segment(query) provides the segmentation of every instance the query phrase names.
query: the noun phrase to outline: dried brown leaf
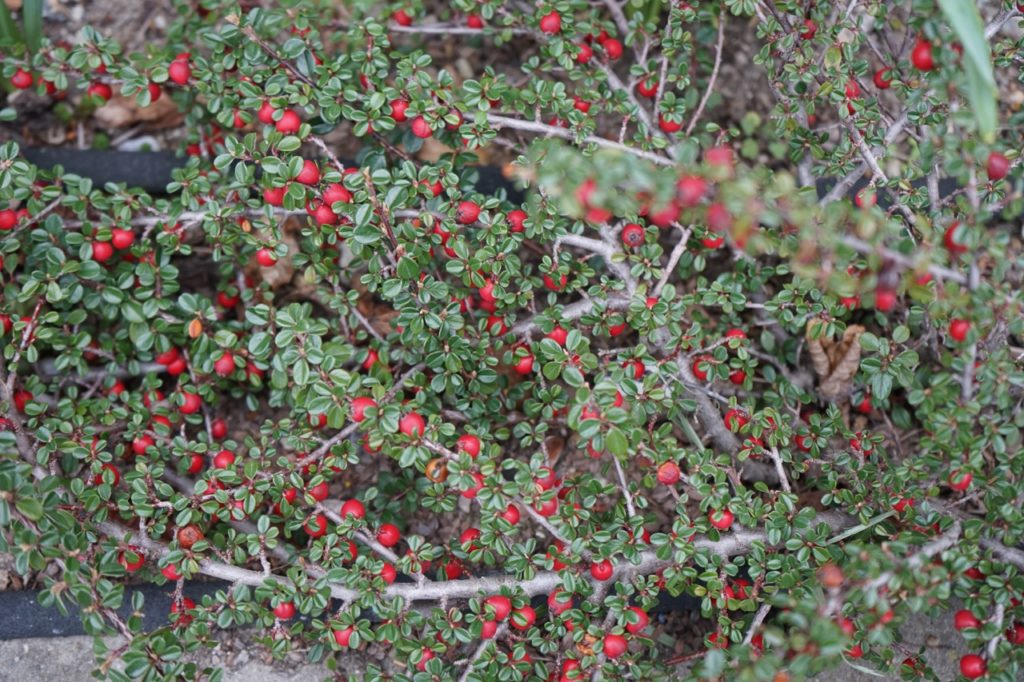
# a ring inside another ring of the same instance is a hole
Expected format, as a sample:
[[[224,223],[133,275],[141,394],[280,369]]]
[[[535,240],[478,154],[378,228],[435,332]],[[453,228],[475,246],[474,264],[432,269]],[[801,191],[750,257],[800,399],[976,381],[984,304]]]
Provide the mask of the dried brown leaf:
[[[160,129],[173,128],[179,126],[183,120],[183,114],[169,96],[164,95],[146,107],[140,107],[133,97],[125,97],[116,93],[107,103],[96,109],[93,115],[99,124],[106,128],[123,128],[142,122],[152,129]]]
[[[820,320],[809,322],[807,328],[808,346],[815,372],[819,380],[819,394],[826,400],[833,401],[846,394],[852,389],[852,381],[858,369],[861,351],[859,339],[865,331],[865,327],[858,325],[851,325],[844,331],[842,339],[837,342],[829,337],[813,338],[818,332],[818,326],[824,323]]]

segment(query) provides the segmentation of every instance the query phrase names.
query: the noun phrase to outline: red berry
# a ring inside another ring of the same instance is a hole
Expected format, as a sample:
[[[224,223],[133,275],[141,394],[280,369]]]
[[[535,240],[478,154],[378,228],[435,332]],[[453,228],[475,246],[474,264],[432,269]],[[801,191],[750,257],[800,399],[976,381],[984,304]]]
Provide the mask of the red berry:
[[[643,631],[649,625],[649,616],[645,611],[637,607],[633,606],[628,608],[626,612],[630,612],[636,616],[638,622],[632,623],[627,622],[625,627],[627,631],[632,634],[637,634]]]
[[[482,621],[481,630],[481,639],[490,639],[494,637],[497,631],[498,625],[497,621],[491,620]]]
[[[296,609],[293,603],[289,601],[279,603],[276,607],[273,608],[273,613],[276,618],[282,620],[288,620],[294,617],[296,613]]]
[[[355,398],[352,400],[351,417],[354,422],[362,422],[365,418],[365,413],[368,408],[377,408],[377,404],[372,398],[361,396]]]
[[[600,581],[604,581],[609,579],[612,577],[614,570],[612,563],[606,559],[591,563],[590,572],[593,578]]]
[[[87,90],[87,95],[103,101],[104,103],[110,100],[113,94],[112,89],[108,84],[101,82],[95,82],[90,84]]]
[[[228,427],[226,421],[221,418],[215,418],[211,424],[211,436],[215,439],[220,440],[227,436]]]
[[[557,11],[553,11],[548,14],[540,18],[539,27],[542,32],[548,34],[558,34],[561,30],[561,16]]]
[[[568,332],[560,326],[556,326],[551,332],[546,335],[546,337],[555,341],[559,346],[564,346],[567,341]]]
[[[545,286],[548,290],[557,292],[563,290],[567,283],[567,276],[563,274],[560,277],[557,283],[551,276],[547,274],[543,276],[543,281]]]
[[[190,79],[192,74],[190,65],[187,59],[178,58],[172,61],[168,68],[168,76],[173,83],[180,85],[185,85]]]
[[[378,542],[385,547],[394,547],[399,541],[401,536],[398,528],[392,524],[382,524],[379,528],[376,535]]]
[[[609,60],[617,60],[623,55],[623,45],[619,40],[610,38],[602,42],[602,46]]]
[[[468,454],[475,459],[479,454],[481,447],[480,439],[476,436],[471,434],[464,434],[458,438],[456,445],[457,449]]]
[[[419,663],[416,664],[417,670],[421,672],[425,671],[427,663],[435,657],[434,652],[428,649],[424,648],[422,651],[422,656]]]
[[[413,22],[412,17],[403,9],[399,9],[392,14],[391,17],[394,22],[402,26],[410,26]]]
[[[114,250],[112,245],[108,242],[103,242],[97,241],[92,243],[92,259],[98,262],[105,262],[113,256]]]
[[[873,77],[873,81],[876,87],[880,89],[888,89],[891,85],[892,81],[891,68],[887,67],[882,68],[877,70]]]
[[[636,223],[628,223],[623,228],[621,235],[622,242],[626,247],[633,248],[640,246],[645,242],[646,238],[644,227]]]
[[[721,510],[713,510],[709,512],[708,519],[712,526],[719,530],[726,530],[730,528],[734,519],[733,513],[727,509]]]
[[[301,184],[310,185],[314,185],[318,183],[320,179],[320,174],[318,166],[314,161],[308,160],[304,160],[302,169],[295,179]]]
[[[508,597],[501,595],[493,595],[484,600],[484,605],[489,606],[493,609],[495,621],[503,621],[508,617],[512,610],[512,604]]]
[[[111,242],[116,249],[122,250],[130,247],[134,241],[134,231],[118,228],[113,228]]]
[[[220,469],[228,468],[234,464],[236,458],[233,452],[225,449],[217,453],[213,460],[214,467]]]
[[[705,364],[712,358],[710,356],[703,355],[694,359],[691,365],[691,370],[698,381],[705,381],[707,380],[709,364]]]
[[[286,109],[281,116],[276,122],[275,129],[282,134],[294,134],[299,131],[302,121],[298,114],[294,111],[290,109]],[[267,103],[265,106],[269,106]]]
[[[1007,639],[1011,644],[1018,645],[1024,644],[1024,623],[1015,623],[1006,631],[1005,635]]]
[[[260,248],[256,254],[256,259],[259,264],[264,267],[272,267],[277,261],[277,257],[274,251],[268,248]]]
[[[1010,164],[1006,156],[999,152],[993,150],[990,154],[987,160],[986,169],[987,174],[990,181],[997,181],[1003,179],[1009,173]]]
[[[499,515],[512,525],[516,525],[519,521],[521,516],[518,506],[513,503],[509,503],[504,511]]]
[[[329,494],[329,485],[324,481],[310,488],[306,491],[313,499],[319,502],[326,500]]]
[[[192,453],[188,458],[189,465],[186,470],[188,474],[193,475],[200,473],[203,469],[205,464],[205,460],[203,456],[197,453]],[[216,430],[216,422],[214,425],[214,430]]]
[[[409,412],[402,417],[399,421],[399,429],[401,433],[409,437],[418,438],[422,437],[425,429],[425,421],[422,416],[415,412]]]
[[[345,500],[340,509],[340,514],[342,518],[352,516],[358,519],[364,519],[366,511],[363,503],[355,499]]]
[[[559,615],[572,608],[573,602],[571,595],[563,590],[556,590],[548,595],[547,602],[549,612],[553,615]]]
[[[189,391],[184,391],[182,394],[182,404],[179,409],[184,415],[193,414],[199,411],[202,405],[202,401],[199,395]]]
[[[677,198],[682,208],[692,208],[698,205],[707,191],[707,181],[703,178],[699,176],[688,175],[681,178],[677,183]]]
[[[618,658],[626,652],[627,648],[627,641],[622,635],[612,634],[604,636],[603,645],[603,650],[607,658],[612,659]]]
[[[273,116],[276,111],[269,101],[264,100],[257,112],[257,118],[262,124],[270,125],[275,123]]]
[[[526,211],[515,209],[506,214],[506,219],[509,225],[510,232],[515,233],[520,233],[525,231],[524,222],[527,217]]]
[[[418,116],[411,122],[411,129],[414,135],[419,138],[424,139],[431,137],[432,133],[432,129],[423,116]]]
[[[233,373],[235,369],[234,357],[230,351],[225,350],[214,364],[214,369],[217,374],[223,377],[227,377]]]
[[[406,111],[409,106],[409,101],[402,99],[395,99],[390,102],[391,113],[391,117],[394,121],[399,123],[407,121]]]
[[[659,81],[654,78],[648,78],[640,81],[636,86],[638,94],[645,97],[651,98],[655,97],[659,88]]]
[[[112,478],[112,486],[116,487],[120,479],[120,474],[118,469],[110,463],[103,463],[101,466],[101,471],[94,476],[93,481],[94,485],[100,485],[103,481],[103,473],[107,471],[111,472]]]
[[[519,359],[514,366],[514,370],[521,375],[527,375],[533,372],[534,356],[531,354],[527,354]]]
[[[519,630],[524,631],[533,626],[536,620],[536,611],[530,605],[526,605],[512,611],[511,626]]]
[[[925,71],[929,71],[935,68],[932,46],[931,42],[919,37],[912,51],[911,58],[912,63],[918,70]]]
[[[852,78],[847,81],[845,88],[845,94],[848,99],[858,98],[861,94],[861,90],[859,84],[855,79]]]
[[[741,369],[737,369],[729,374],[729,378],[730,382],[736,385],[742,385],[744,382],[747,376],[745,371]]]
[[[817,25],[812,19],[805,19],[803,23],[803,28],[800,33],[801,38],[805,40],[810,40],[815,37],[817,30]]]
[[[174,564],[170,564],[165,567],[161,569],[161,573],[169,580],[175,581],[181,579],[181,575],[177,568]],[[172,605],[172,612],[174,610]]]
[[[118,559],[119,563],[124,567],[127,572],[132,573],[140,569],[145,564],[145,557],[137,547],[130,547],[129,549],[120,553]]]
[[[283,201],[287,188],[285,187],[280,187],[278,188],[265,188],[263,191],[263,196],[264,202],[271,206],[280,207],[283,205]]]
[[[681,477],[681,472],[679,466],[673,461],[669,461],[660,465],[657,470],[657,480],[664,485],[672,485],[678,482]]]
[[[893,311],[897,301],[897,296],[895,292],[889,289],[877,289],[875,296],[875,306],[878,311],[885,312]]]
[[[328,206],[332,206],[336,203],[350,203],[352,200],[352,195],[349,190],[339,183],[332,183],[325,188],[322,194],[323,203]]]
[[[330,207],[328,204],[320,202],[315,208],[312,215],[317,224],[321,226],[330,226],[338,224],[338,217]]]
[[[592,59],[593,51],[589,44],[583,43],[578,46],[579,50],[576,57],[576,62],[582,65],[587,63]]]
[[[341,630],[332,630],[332,634],[336,643],[341,647],[347,648],[354,630],[352,626],[350,626]]]
[[[949,329],[950,336],[957,342],[962,342],[966,339],[971,326],[969,321],[961,319],[955,319],[950,322]]]
[[[18,215],[14,210],[4,209],[0,211],[0,230],[10,230],[14,228],[18,221]]]
[[[472,472],[470,475],[474,482],[472,487],[464,490],[460,493],[463,498],[470,499],[475,499],[480,490],[482,490],[484,485],[484,478],[482,474],[478,472]]]
[[[960,254],[964,253],[968,250],[967,246],[957,241],[955,233],[960,225],[959,221],[955,221],[949,225],[944,234],[943,242],[946,248],[951,254]]]
[[[196,603],[191,599],[187,597],[182,597],[179,603],[176,599],[169,610],[176,625],[185,626],[192,622],[193,617],[185,612],[196,609]]]
[[[948,482],[951,489],[958,492],[963,492],[971,485],[973,478],[971,473],[957,470],[950,474],[948,478]]]
[[[738,432],[749,420],[748,416],[742,411],[734,408],[727,411],[723,418],[723,422],[728,429],[733,432]]]
[[[963,630],[969,628],[976,629],[981,626],[980,620],[974,616],[971,612],[965,609],[960,609],[954,616],[954,627],[958,630]]]
[[[155,442],[152,437],[147,434],[143,434],[133,440],[131,445],[133,453],[140,456],[145,454],[149,447],[155,445]]]
[[[305,532],[312,538],[319,538],[326,534],[327,530],[327,518],[322,514],[316,514],[305,522],[303,527]]]
[[[984,660],[981,656],[973,654],[969,654],[963,656],[960,660],[960,670],[962,675],[969,679],[976,679],[985,675],[987,671],[987,666]]]
[[[463,201],[459,203],[456,212],[456,219],[460,224],[467,225],[474,223],[477,219],[480,213],[480,206],[474,202],[470,201]]]
[[[553,498],[548,500],[539,502],[534,508],[541,516],[546,517],[552,516],[557,512],[558,504],[558,498]]]
[[[23,90],[32,87],[34,80],[33,74],[19,67],[11,78],[10,81],[15,88]]]
[[[666,118],[664,114],[659,114],[659,127],[663,132],[671,134],[677,132],[682,129],[682,121],[674,121]]]

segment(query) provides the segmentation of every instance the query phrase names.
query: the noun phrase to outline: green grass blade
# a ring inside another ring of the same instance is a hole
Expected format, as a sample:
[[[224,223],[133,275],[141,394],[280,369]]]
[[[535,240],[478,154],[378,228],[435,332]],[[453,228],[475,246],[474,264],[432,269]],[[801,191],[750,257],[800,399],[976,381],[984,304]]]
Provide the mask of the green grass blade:
[[[18,42],[18,30],[9,9],[4,2],[0,2],[0,41],[4,44],[13,44]]]
[[[985,36],[983,21],[973,0],[939,0],[939,4],[947,19],[963,46],[965,67],[967,79],[966,90],[977,120],[981,137],[987,144],[994,141],[998,122],[997,95],[989,43]]]
[[[24,0],[23,5],[23,20],[25,41],[31,53],[35,53],[39,48],[42,38],[42,30],[43,0]]]

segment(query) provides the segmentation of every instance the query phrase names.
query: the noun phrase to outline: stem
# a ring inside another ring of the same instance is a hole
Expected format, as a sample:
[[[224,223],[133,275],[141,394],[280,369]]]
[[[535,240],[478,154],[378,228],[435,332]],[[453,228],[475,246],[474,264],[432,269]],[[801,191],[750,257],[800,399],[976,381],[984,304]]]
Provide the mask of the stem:
[[[493,114],[489,114],[486,119],[490,125],[499,129],[505,128],[529,132],[539,133],[568,140],[575,140],[576,136],[571,130],[534,121],[527,121]],[[588,135],[581,142],[630,154],[647,160],[659,165],[670,166],[676,163],[672,160],[660,155],[642,150],[598,136]]]
[[[707,86],[696,110],[685,130],[685,136],[690,136],[703,112],[715,85],[718,76],[722,58],[724,39],[725,9],[723,8],[719,15],[719,23],[717,39],[715,50],[715,57],[713,69]]]

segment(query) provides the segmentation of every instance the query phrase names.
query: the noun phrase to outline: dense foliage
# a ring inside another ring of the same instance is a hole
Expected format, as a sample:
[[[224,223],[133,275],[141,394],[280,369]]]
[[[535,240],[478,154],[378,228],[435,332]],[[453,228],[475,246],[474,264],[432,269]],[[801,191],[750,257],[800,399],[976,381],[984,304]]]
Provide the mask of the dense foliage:
[[[212,629],[258,624],[275,653],[303,645],[315,661],[380,642],[390,648],[368,673],[407,679],[789,679],[848,663],[910,678],[932,675],[924,659],[899,641],[899,626],[916,612],[951,613],[972,653],[959,662],[964,676],[1019,680],[1024,668],[1022,386],[1020,109],[997,95],[1018,77],[1021,45],[999,30],[1022,23],[1015,3],[991,3],[982,19],[973,2],[605,1],[298,2],[181,1],[166,43],[129,55],[98,30],[30,52],[8,40],[3,66],[12,131],[24,99],[50,97],[81,121],[110,97],[170,98],[184,114],[186,164],[162,197],[31,166],[12,140],[0,146],[0,411],[0,546],[24,573],[41,573],[48,604],[81,607],[89,633],[123,635],[123,646],[96,645],[100,673],[119,680],[200,677],[185,653],[213,642]],[[127,577],[166,584],[177,600],[166,627],[148,634],[118,613]],[[663,594],[695,596],[708,625],[704,641],[669,631],[653,615]],[[769,93],[772,109],[729,116],[721,63],[746,53],[745,85]],[[501,163],[523,192],[478,187],[480,159]],[[198,604],[182,595],[182,585],[203,575],[235,583]],[[439,45],[472,52],[465,74]],[[347,166],[337,145],[362,149]]]

